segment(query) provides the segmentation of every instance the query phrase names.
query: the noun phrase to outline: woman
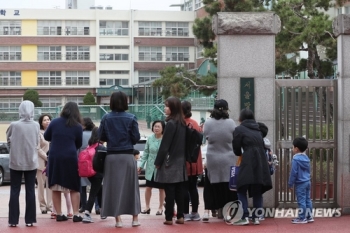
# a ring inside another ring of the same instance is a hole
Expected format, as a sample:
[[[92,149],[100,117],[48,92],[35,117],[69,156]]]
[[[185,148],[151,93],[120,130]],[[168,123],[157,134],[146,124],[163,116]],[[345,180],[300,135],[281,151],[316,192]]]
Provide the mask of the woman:
[[[187,176],[185,158],[185,144],[186,126],[183,114],[180,100],[175,97],[169,97],[165,102],[165,106],[164,111],[167,116],[165,121],[167,122],[159,150],[154,164],[158,170],[156,176],[155,181],[164,184],[165,194],[165,220],[164,224],[169,225],[173,224],[174,201],[176,201],[177,209],[177,217],[176,224],[184,224],[184,199],[185,181],[187,180]]]
[[[51,116],[47,114],[43,114],[39,117],[38,121],[40,126],[40,147],[38,151],[38,164],[39,164],[36,175],[38,184],[37,187],[38,198],[39,204],[42,214],[46,214],[48,211],[52,212],[52,192],[49,188],[47,177],[43,172],[46,167],[47,159],[47,153],[49,150],[49,142],[44,139],[44,133],[51,121]],[[45,199],[45,190],[46,192],[46,202]]]
[[[88,147],[88,142],[91,136],[91,133],[95,125],[89,117],[84,117],[83,120],[84,124],[83,125],[83,138],[82,145],[79,151],[79,152],[83,150]],[[86,187],[91,184],[90,183],[87,177],[82,177],[81,180],[80,200],[80,207],[79,212],[81,213],[85,211],[87,200]]]
[[[154,162],[158,152],[159,148],[163,135],[163,131],[165,127],[164,121],[157,120],[152,123],[152,132],[155,133],[149,136],[147,141],[145,147],[141,161],[141,165],[138,171],[141,171],[141,168],[145,168],[145,172],[146,186],[145,195],[146,209],[141,212],[143,214],[150,214],[151,209],[150,208],[150,201],[152,192],[152,188],[156,188],[159,189],[159,203],[158,210],[155,215],[162,215],[163,211],[162,209],[165,197],[165,193],[162,184],[154,181],[156,174],[156,169],[154,165]]]
[[[203,174],[203,168],[201,151],[199,151],[199,155],[196,163],[191,163],[187,162],[186,164],[188,177],[188,181],[186,182],[185,199],[184,214],[185,212],[184,219],[186,221],[200,221],[200,216],[198,213],[199,198],[197,186],[198,175]],[[191,109],[191,103],[187,101],[181,101],[182,108],[185,119],[186,125],[189,127],[191,127],[201,133],[201,128],[195,120],[191,118],[192,114]],[[189,213],[189,203],[191,199],[192,211],[193,212]]]
[[[210,118],[205,121],[204,126],[204,137],[206,137],[208,144],[206,158],[206,177],[204,189],[204,195],[205,211],[202,220],[205,222],[209,221],[209,210],[218,210],[218,218],[223,218],[222,209],[228,202],[237,200],[237,195],[235,191],[230,191],[229,187],[230,167],[236,164],[236,158],[234,155],[232,147],[233,133],[236,126],[234,121],[229,118],[227,101],[221,99],[216,101],[215,100],[214,108],[211,113]]]
[[[101,216],[114,216],[116,221],[115,227],[123,227],[120,215],[125,214],[133,215],[132,226],[136,227],[140,225],[138,221],[138,215],[141,211],[139,187],[137,169],[137,164],[133,155],[133,146],[139,141],[140,137],[137,120],[135,116],[129,113],[125,112],[128,108],[127,97],[125,93],[119,91],[112,93],[110,100],[110,106],[111,112],[103,116],[100,124],[99,131],[101,141],[107,142],[107,154],[104,166],[104,175],[102,197],[103,201],[102,206]]]
[[[40,137],[40,128],[38,123],[33,120],[34,116],[34,105],[31,101],[25,100],[19,105],[19,113],[20,121],[12,122],[6,132],[7,141],[10,146],[9,163],[11,183],[10,191],[9,210],[9,218],[8,222],[10,227],[16,227],[19,221],[20,209],[19,202],[19,198],[22,182],[22,177],[24,177],[25,185],[26,204],[25,213],[25,220],[26,226],[31,227],[36,221],[35,185],[35,180],[38,164],[38,152]]]
[[[241,219],[233,223],[235,225],[245,225],[249,224],[248,215],[249,215],[248,210],[247,193],[248,191],[249,197],[253,197],[253,207],[257,209],[262,207],[262,194],[272,188],[272,183],[264,148],[264,143],[261,132],[258,124],[255,120],[253,112],[248,109],[244,109],[240,112],[239,120],[241,124],[236,129],[233,135],[233,147],[234,153],[238,156],[242,156],[242,160],[240,164],[240,170],[237,177],[237,189],[238,199],[241,201],[244,213]],[[252,218],[254,225],[260,225],[259,219],[255,212],[253,212]]]
[[[90,215],[96,198],[97,196],[98,203],[101,203],[102,193],[101,188],[102,190],[102,184],[103,174],[97,173],[94,176],[90,177],[88,177],[88,179],[91,184],[91,186],[88,200],[86,206],[84,215],[83,220],[84,223],[92,223],[93,221]],[[99,144],[98,129],[98,127],[96,127],[92,130],[90,139],[88,141],[88,146],[94,146],[95,149],[98,146],[100,146],[100,149],[105,149],[102,144]]]
[[[83,218],[79,215],[80,193],[80,178],[78,172],[78,159],[77,152],[82,145],[82,136],[83,132],[82,127],[82,120],[77,103],[72,102],[68,102],[63,108],[59,118],[52,120],[44,134],[46,140],[51,142],[49,156],[48,171],[49,169],[48,176],[49,186],[53,193],[52,196],[54,206],[57,213],[56,221],[64,221],[68,220],[67,216],[62,214],[61,203],[61,193],[70,193],[71,200],[73,211],[73,222],[81,222]]]

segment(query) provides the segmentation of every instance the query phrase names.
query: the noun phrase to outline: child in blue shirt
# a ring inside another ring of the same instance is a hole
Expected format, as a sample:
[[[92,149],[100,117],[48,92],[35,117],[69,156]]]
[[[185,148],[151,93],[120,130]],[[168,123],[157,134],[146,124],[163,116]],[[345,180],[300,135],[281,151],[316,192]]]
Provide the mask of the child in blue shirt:
[[[310,178],[310,159],[305,153],[308,146],[308,143],[306,139],[302,137],[298,137],[293,140],[293,151],[294,155],[292,160],[292,164],[291,171],[288,183],[289,188],[293,190],[293,185],[294,186],[297,198],[299,213],[298,218],[292,220],[292,223],[296,224],[300,224],[314,222],[312,215],[312,202],[310,196],[310,189],[311,185]]]

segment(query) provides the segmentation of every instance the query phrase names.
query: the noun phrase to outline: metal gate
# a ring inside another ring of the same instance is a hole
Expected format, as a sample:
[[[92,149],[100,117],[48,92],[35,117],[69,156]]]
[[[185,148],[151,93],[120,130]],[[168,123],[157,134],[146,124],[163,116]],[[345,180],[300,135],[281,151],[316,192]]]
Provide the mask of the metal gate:
[[[309,144],[307,152],[311,161],[311,197],[313,200],[314,207],[336,207],[337,181],[336,176],[337,152],[336,148],[337,142],[337,80],[276,80],[276,137],[275,152],[279,160],[279,164],[275,176],[275,182],[276,202],[279,208],[297,207],[295,192],[288,189],[288,181],[291,167],[292,153],[292,142],[295,137],[302,136],[308,140]]]

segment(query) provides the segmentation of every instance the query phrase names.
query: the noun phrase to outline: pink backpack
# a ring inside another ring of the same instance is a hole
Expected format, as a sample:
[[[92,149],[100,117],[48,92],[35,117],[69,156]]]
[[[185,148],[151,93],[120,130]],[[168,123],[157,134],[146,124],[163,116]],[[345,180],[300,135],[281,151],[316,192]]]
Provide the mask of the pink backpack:
[[[92,144],[94,145],[89,146],[85,149],[80,152],[78,158],[78,168],[79,176],[82,177],[91,177],[95,175],[96,173],[93,168],[92,163],[93,158],[95,154],[95,149],[98,145],[98,143]]]

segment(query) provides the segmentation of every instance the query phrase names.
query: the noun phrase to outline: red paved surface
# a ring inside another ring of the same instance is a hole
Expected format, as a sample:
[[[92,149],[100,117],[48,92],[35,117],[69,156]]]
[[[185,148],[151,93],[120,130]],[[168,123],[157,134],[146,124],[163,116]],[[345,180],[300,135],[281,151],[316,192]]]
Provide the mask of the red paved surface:
[[[124,228],[114,228],[114,218],[108,218],[105,220],[97,220],[93,223],[88,224],[78,223],[74,223],[70,220],[66,222],[57,222],[47,218],[43,219],[43,218],[38,219],[38,223],[33,227],[28,227],[24,226],[23,217],[20,221],[20,225],[15,228],[11,228],[7,226],[7,218],[0,218],[0,232],[25,232],[48,233],[82,232],[86,233],[109,232],[165,232],[189,232],[193,233],[214,232],[257,232],[262,233],[266,232],[270,233],[277,232],[281,232],[285,233],[292,232],[300,233],[325,232],[329,233],[334,232],[350,232],[349,226],[350,220],[350,216],[344,216],[337,218],[319,218],[313,223],[295,225],[290,223],[290,219],[267,219],[258,226],[253,225],[245,226],[237,226],[227,225],[223,222],[217,219],[210,219],[210,223],[196,222],[187,222],[183,225],[175,225],[169,226],[163,225],[163,218],[154,216],[144,216],[140,219],[141,227],[131,227],[131,218],[128,216],[122,216],[124,224]]]

